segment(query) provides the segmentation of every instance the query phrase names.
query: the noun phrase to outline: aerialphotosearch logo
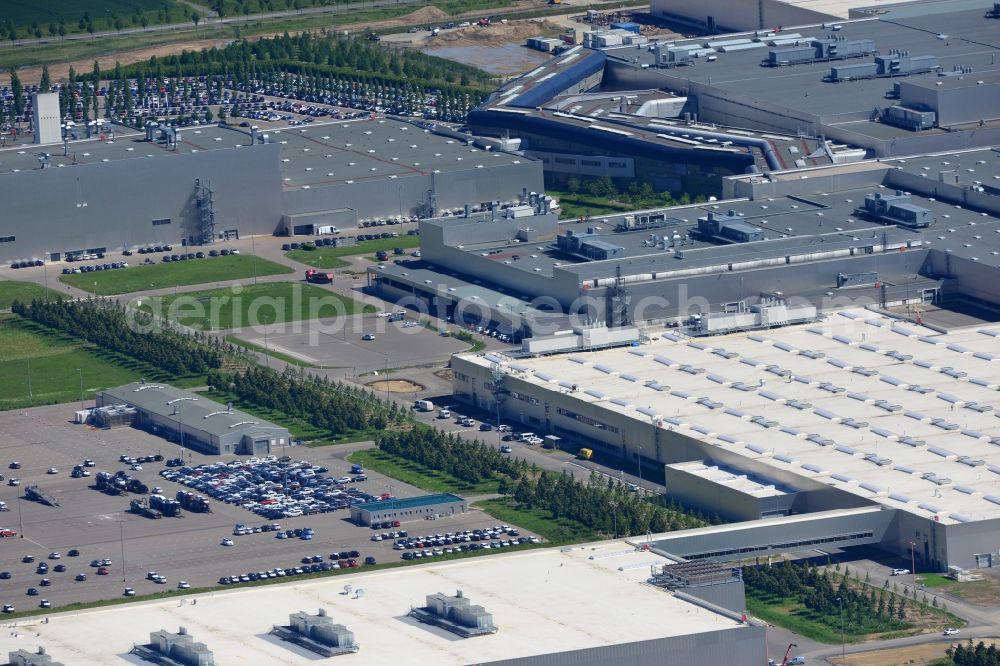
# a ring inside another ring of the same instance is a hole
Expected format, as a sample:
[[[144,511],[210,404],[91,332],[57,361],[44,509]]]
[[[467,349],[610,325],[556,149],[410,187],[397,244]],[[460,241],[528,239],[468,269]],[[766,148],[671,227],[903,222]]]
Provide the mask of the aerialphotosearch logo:
[[[358,289],[348,298],[332,292],[318,296],[303,284],[295,283],[282,296],[245,294],[245,286],[236,285],[220,295],[205,298],[190,294],[133,298],[126,309],[130,328],[137,333],[147,333],[179,324],[204,331],[239,331],[271,335],[308,333],[305,344],[316,347],[331,338],[384,332],[393,324],[404,334],[415,335],[424,331],[424,326],[413,326],[415,322],[427,323],[436,317],[442,330],[450,323],[459,328],[479,328],[502,332],[513,338],[527,333],[535,337],[555,334],[594,325],[614,326],[629,323],[645,326],[682,321],[690,315],[720,312],[724,304],[711,302],[703,296],[691,295],[685,282],[675,286],[672,300],[661,293],[629,298],[624,321],[618,321],[604,292],[586,292],[567,304],[548,294],[525,300],[500,293],[495,303],[485,301],[486,294],[471,294],[457,298],[436,296],[448,292],[447,284],[427,285],[422,294],[404,296],[392,302],[370,296]],[[780,305],[791,311],[811,305],[821,312],[847,308],[880,307],[876,299],[862,295],[827,293],[818,299],[794,296],[780,299]],[[746,300],[746,308],[763,302],[760,297]],[[400,321],[388,313],[401,313]]]

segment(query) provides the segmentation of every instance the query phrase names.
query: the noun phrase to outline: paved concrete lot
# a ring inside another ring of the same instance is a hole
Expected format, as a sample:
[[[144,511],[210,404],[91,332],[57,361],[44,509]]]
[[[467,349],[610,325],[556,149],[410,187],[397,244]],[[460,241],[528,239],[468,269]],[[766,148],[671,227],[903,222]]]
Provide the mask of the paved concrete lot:
[[[419,325],[404,327],[405,321],[393,322],[371,315],[351,317],[346,326],[333,320],[303,321],[269,330],[266,335],[267,348],[320,366],[356,368],[358,373],[388,367],[397,367],[441,361],[453,353],[469,350],[468,344],[451,337],[444,337]],[[265,333],[246,330],[236,336],[263,348],[265,344]],[[369,333],[375,335],[375,340],[363,340],[362,336]],[[415,322],[414,314],[408,314],[406,321]]]
[[[132,586],[141,594],[176,587],[177,580],[188,580],[192,586],[215,585],[220,576],[297,565],[303,556],[319,554],[327,558],[332,551],[355,550],[380,562],[398,561],[400,554],[391,549],[392,542],[371,542],[372,530],[347,522],[348,510],[278,521],[285,529],[308,526],[316,530],[313,541],[277,540],[272,532],[232,537],[232,526],[239,521],[253,526],[266,522],[245,509],[212,500],[212,514],[183,513],[183,517],[152,520],[126,512],[131,495],[111,497],[89,487],[95,477],[73,479],[68,476],[73,466],[89,456],[98,463],[91,472],[128,469],[117,460],[123,452],[134,456],[161,453],[168,458],[178,455],[178,446],[135,429],[97,430],[69,422],[76,404],[0,413],[0,466],[7,477],[19,476],[20,487],[0,486],[0,497],[11,509],[0,514],[0,526],[18,531],[19,537],[0,539],[0,570],[11,571],[12,579],[0,579],[0,603],[13,603],[19,611],[37,607],[40,598],[48,598],[55,607],[72,602],[121,596],[123,586]],[[498,521],[476,510],[460,517],[403,524],[411,534],[440,533],[495,525]],[[346,475],[350,465],[336,456],[334,447],[317,449],[289,448],[288,455],[328,467],[332,476]],[[374,495],[391,490],[398,498],[423,494],[417,489],[373,472],[360,487]],[[165,480],[157,473],[165,467],[163,462],[144,465],[142,471],[130,472],[150,486],[161,486],[168,497],[183,487]],[[36,484],[60,501],[57,508],[22,499],[25,486]],[[37,563],[45,560],[51,551],[61,552],[62,558],[48,564],[66,564],[66,573],[35,574]],[[110,558],[113,562],[108,576],[100,576],[88,565],[93,558]],[[210,457],[185,450],[185,459],[197,464],[228,457]],[[150,569],[168,577],[167,585],[158,585],[144,578]],[[221,538],[230,536],[236,544],[232,547],[222,547]],[[26,596],[27,587],[38,587],[38,597]],[[65,553],[72,548],[80,549],[80,557],[71,558]],[[88,573],[87,582],[73,581],[77,573]],[[6,469],[14,459],[22,464],[21,470]],[[21,563],[23,555],[34,555],[34,564]],[[49,577],[52,586],[39,587],[40,578]],[[55,476],[45,473],[51,465],[60,470]],[[122,547],[126,551],[123,583]]]

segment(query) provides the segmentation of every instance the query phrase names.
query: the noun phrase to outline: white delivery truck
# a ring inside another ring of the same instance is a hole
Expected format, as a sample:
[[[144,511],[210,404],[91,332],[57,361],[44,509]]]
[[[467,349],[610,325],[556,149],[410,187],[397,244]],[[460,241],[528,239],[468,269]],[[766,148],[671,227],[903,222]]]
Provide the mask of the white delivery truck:
[[[431,401],[427,400],[416,400],[414,403],[414,407],[417,411],[426,412],[431,412],[435,409],[434,405]]]

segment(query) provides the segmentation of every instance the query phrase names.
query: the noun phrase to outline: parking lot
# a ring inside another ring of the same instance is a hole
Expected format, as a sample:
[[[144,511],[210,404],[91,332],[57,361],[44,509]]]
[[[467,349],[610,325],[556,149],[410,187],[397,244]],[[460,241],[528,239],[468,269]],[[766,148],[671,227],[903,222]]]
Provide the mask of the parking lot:
[[[37,608],[44,597],[56,607],[72,602],[121,597],[126,586],[134,588],[139,595],[175,588],[182,579],[194,587],[217,585],[221,577],[273,571],[304,568],[303,557],[339,566],[344,552],[361,567],[369,556],[377,563],[400,561],[401,551],[393,550],[395,538],[373,541],[374,530],[348,522],[349,509],[268,520],[240,506],[210,498],[211,513],[182,512],[182,517],[151,519],[128,511],[130,499],[149,496],[128,493],[112,497],[91,487],[98,472],[125,470],[151,488],[161,486],[163,495],[173,499],[178,491],[192,489],[160,476],[168,460],[182,454],[186,465],[194,466],[222,460],[188,451],[147,433],[133,429],[97,430],[70,422],[75,404],[0,413],[0,470],[6,478],[0,488],[0,497],[10,509],[0,514],[0,526],[17,532],[17,536],[0,539],[0,571],[10,571],[11,578],[0,578],[0,603],[14,605],[17,611]],[[407,530],[410,535],[428,537],[426,550],[457,548],[464,542],[445,544],[444,539],[466,531],[481,530],[496,527],[498,521],[476,510],[453,517],[407,523],[387,531]],[[350,477],[350,464],[335,458],[333,448],[309,449],[291,446],[286,452],[291,458],[328,468],[327,477]],[[367,480],[349,485],[374,497],[388,492],[400,498],[423,494],[420,490],[367,470]],[[53,507],[23,498],[25,487],[37,485],[60,505]],[[118,461],[123,453],[134,457],[161,454],[165,461],[143,464],[140,471]],[[71,478],[70,471],[86,457],[95,461],[91,477]],[[96,559],[111,559],[104,576],[89,564]],[[283,538],[274,530],[255,532],[252,528],[279,523]],[[233,535],[237,522],[250,526],[251,533]],[[151,570],[166,579],[162,584],[146,578]],[[37,565],[46,560],[49,572],[36,574]],[[305,527],[312,529],[312,539],[300,538]],[[20,486],[6,485],[12,475],[20,479]],[[7,469],[13,460],[22,464],[20,470]],[[38,588],[38,596],[27,596],[28,587]],[[488,541],[510,541],[511,536],[499,536]],[[53,551],[60,554],[59,560],[47,560]],[[74,580],[81,573],[87,574],[87,580]],[[223,539],[231,539],[233,546],[223,546]],[[440,546],[430,541],[441,534]],[[29,554],[35,562],[21,562]],[[51,585],[40,586],[43,576]],[[71,548],[80,554],[70,557]],[[61,564],[66,571],[53,570]]]
[[[271,326],[266,333],[266,344],[269,349],[325,367],[351,367],[355,374],[424,363],[437,362],[451,354],[467,350],[470,345],[452,337],[442,337],[435,332],[418,325],[413,326],[418,315],[408,311],[405,321],[390,322],[388,318],[371,315],[348,317],[345,325],[343,320],[313,320],[289,323],[275,331]],[[235,334],[239,338],[263,348],[265,344],[265,333],[245,330]],[[374,340],[361,339],[367,334],[374,335]]]

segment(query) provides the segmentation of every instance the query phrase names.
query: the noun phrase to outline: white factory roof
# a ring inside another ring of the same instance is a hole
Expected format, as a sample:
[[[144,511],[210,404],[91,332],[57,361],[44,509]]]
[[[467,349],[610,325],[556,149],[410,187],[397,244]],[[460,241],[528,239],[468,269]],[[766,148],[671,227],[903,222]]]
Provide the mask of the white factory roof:
[[[503,367],[522,379],[566,394],[576,388],[572,398],[626,415],[648,425],[653,418],[660,426],[883,504],[947,523],[1000,518],[1000,325],[974,327],[943,334],[922,326],[904,323],[861,309],[830,315],[825,321],[763,332],[691,339],[669,332],[643,346],[511,361]],[[492,355],[473,359],[487,367],[496,359]]]
[[[289,613],[304,611],[315,614],[320,607],[354,633],[360,652],[335,657],[337,666],[401,664],[463,664],[478,663],[740,627],[736,621],[681,600],[670,593],[644,584],[652,565],[669,561],[620,540],[563,549],[543,549],[276,585],[228,591],[188,598],[183,604],[179,598],[83,612],[50,615],[48,623],[26,619],[0,634],[0,653],[43,646],[54,659],[68,664],[115,665],[136,659],[127,655],[133,644],[147,643],[150,632],[164,629],[175,633],[182,625],[195,640],[206,644],[219,664],[312,664],[318,656],[267,635],[273,625],[287,625]],[[441,592],[453,596],[457,590],[492,614],[498,633],[465,639],[406,617],[411,607],[424,606],[427,595]],[[347,584],[365,591],[361,598],[343,591]],[[594,600],[625,598],[629,603],[602,604]]]
[[[746,474],[715,465],[707,465],[699,461],[671,464],[671,468],[683,471],[715,484],[722,485],[750,496],[759,498],[779,496],[788,494],[773,484],[759,482]]]

